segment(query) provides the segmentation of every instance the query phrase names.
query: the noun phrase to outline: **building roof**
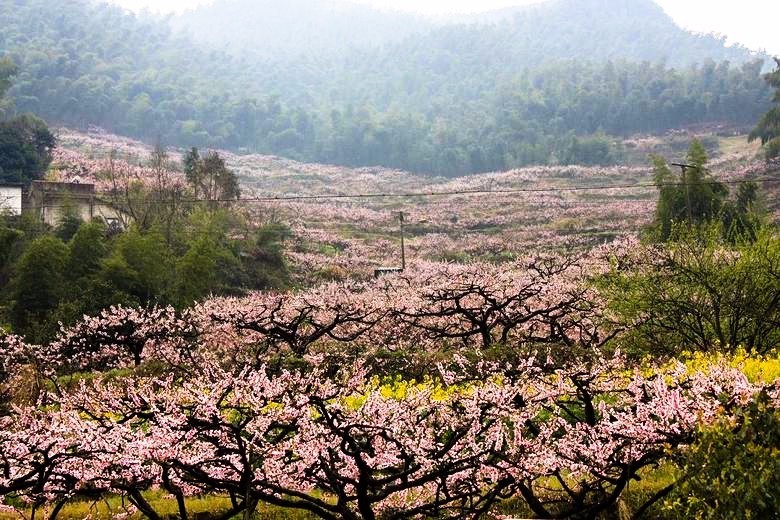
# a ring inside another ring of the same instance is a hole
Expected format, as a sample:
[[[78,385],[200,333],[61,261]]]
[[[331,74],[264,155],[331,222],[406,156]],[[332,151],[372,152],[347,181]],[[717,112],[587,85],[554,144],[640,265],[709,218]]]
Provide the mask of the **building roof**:
[[[33,181],[30,190],[32,192],[40,192],[48,194],[58,194],[65,193],[69,195],[93,195],[95,192],[95,184],[68,183],[62,182]]]

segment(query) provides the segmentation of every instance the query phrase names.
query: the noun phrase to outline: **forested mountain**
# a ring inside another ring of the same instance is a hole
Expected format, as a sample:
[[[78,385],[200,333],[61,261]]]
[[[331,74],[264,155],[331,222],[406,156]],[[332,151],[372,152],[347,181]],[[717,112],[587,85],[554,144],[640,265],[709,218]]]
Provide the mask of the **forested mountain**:
[[[683,32],[650,0],[558,0],[517,11],[500,22],[441,25],[384,44],[266,59],[255,53],[232,54],[194,41],[171,28],[168,20],[138,16],[92,0],[0,0],[0,57],[7,54],[20,69],[10,92],[18,112],[35,112],[52,123],[78,127],[96,125],[121,134],[183,146],[220,147],[281,155],[304,161],[339,163],[350,166],[377,165],[448,175],[503,169],[534,163],[613,163],[621,157],[610,136],[662,131],[686,125],[716,121],[749,126],[770,106],[771,92],[761,77],[762,61],[743,48],[726,48],[720,39]],[[241,37],[267,4],[261,2],[223,30]],[[332,38],[315,27],[307,28],[304,15],[290,31],[310,31],[313,47]],[[373,27],[341,31],[359,38]],[[702,62],[696,65],[670,68],[679,61]],[[309,5],[297,0],[286,13]],[[216,3],[239,10],[242,3]],[[393,26],[396,15],[389,15],[385,28]],[[366,16],[381,16],[367,9]],[[675,60],[666,60],[673,49]],[[377,43],[384,38],[377,29]]]
[[[376,47],[385,44],[400,44],[387,50],[385,54],[416,53],[419,48],[460,52],[466,50],[514,68],[532,67],[559,59],[583,59],[599,61],[610,59],[659,62],[672,66],[688,66],[708,59],[741,63],[754,59],[757,55],[743,46],[726,46],[725,37],[693,33],[683,30],[652,0],[554,0],[482,13],[427,19],[398,12],[382,11],[343,0],[288,0],[282,3],[271,0],[217,0],[170,19],[176,30],[183,30],[195,40],[264,57],[288,57],[292,55],[321,55],[333,50]]]
[[[476,16],[477,26],[467,33],[463,44],[491,47],[500,54],[495,58],[509,59],[508,65],[533,67],[555,59],[620,60],[662,62],[675,67],[691,65],[710,59],[717,61],[745,62],[753,59],[756,55],[743,46],[727,46],[725,37],[707,34],[695,34],[683,29],[652,0],[550,0],[518,8],[511,8]],[[495,40],[500,40],[503,45],[497,46]]]
[[[376,10],[369,7],[340,0],[256,0],[222,0],[214,4],[207,4],[172,18],[171,23],[176,30],[184,32],[197,41],[206,43],[235,52],[248,53],[265,59],[286,58],[302,54],[325,55],[355,47],[373,46],[392,41],[398,41],[411,34],[429,29],[432,23],[414,15]]]

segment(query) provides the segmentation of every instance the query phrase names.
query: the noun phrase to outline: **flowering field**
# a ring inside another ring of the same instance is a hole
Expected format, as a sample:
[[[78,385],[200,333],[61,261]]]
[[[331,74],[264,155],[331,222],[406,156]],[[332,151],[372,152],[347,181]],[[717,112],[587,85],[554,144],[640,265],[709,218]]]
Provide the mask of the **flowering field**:
[[[330,520],[506,518],[506,516],[602,519],[625,509],[656,512],[681,471],[680,456],[695,447],[704,429],[739,422],[744,409],[756,404],[776,413],[780,404],[780,361],[777,356],[779,242],[774,234],[761,235],[742,255],[691,242],[692,249],[645,245],[637,239],[638,230],[652,218],[656,194],[647,167],[544,167],[450,179],[417,177],[403,172],[307,165],[273,157],[224,155],[243,182],[243,201],[235,204],[256,223],[283,222],[293,229],[287,255],[296,275],[295,290],[206,298],[189,307],[115,307],[63,328],[43,345],[0,332],[0,513],[28,518],[251,518],[318,518]],[[108,191],[114,178],[153,183],[159,171],[146,166],[149,149],[138,143],[109,135],[62,132],[51,178],[93,183]],[[716,177],[728,181],[767,176],[767,164],[752,159],[754,149],[737,147],[711,162]],[[397,213],[405,214],[408,270],[374,280],[373,269],[400,263]],[[184,176],[174,164],[169,174],[178,183]],[[692,266],[692,271],[673,271],[677,264]],[[660,303],[642,307],[644,295]]]
[[[245,210],[259,222],[278,221],[292,227],[295,242],[288,255],[302,285],[344,278],[368,279],[376,268],[397,266],[401,264],[400,251],[399,211],[405,214],[407,259],[411,265],[428,262],[484,260],[507,261],[530,250],[541,251],[582,250],[633,234],[651,220],[657,195],[649,166],[591,167],[537,167],[451,179],[422,177],[399,171],[376,168],[352,169],[327,165],[305,164],[272,156],[224,154],[228,164],[241,178]],[[98,132],[84,134],[62,129],[55,163],[60,179],[98,183],[99,188],[111,189],[104,173],[110,167],[132,177],[150,178],[153,172],[143,166],[150,152],[149,147],[134,141]],[[711,166],[716,178],[727,181],[765,177],[768,165],[755,158],[756,149],[738,138],[724,139],[723,152],[714,157]],[[635,157],[646,157],[649,152],[672,151],[661,138],[638,138],[630,142]],[[449,195],[352,198],[327,198],[371,194],[416,194],[445,193]],[[181,160],[181,152],[171,151],[171,159]],[[778,184],[768,184],[765,189],[776,190]],[[777,217],[780,207],[771,206]],[[299,199],[295,197],[324,197],[316,199]]]
[[[0,339],[0,374],[7,405],[0,413],[0,491],[6,512],[30,516],[37,509],[55,517],[69,504],[110,500],[113,518],[143,517],[224,518],[269,508],[325,519],[473,518],[517,512],[542,518],[570,517],[593,518],[612,510],[633,480],[671,462],[677,451],[695,442],[701,426],[728,419],[755,400],[768,399],[773,410],[780,404],[778,361],[772,357],[697,356],[688,361],[632,362],[613,348],[624,332],[591,279],[642,256],[638,242],[611,243],[581,255],[527,255],[508,263],[425,264],[402,275],[368,282],[330,283],[291,293],[259,293],[240,298],[211,298],[187,310],[115,308],[65,329],[48,345],[33,345],[11,334]],[[204,496],[215,510],[201,512]]]

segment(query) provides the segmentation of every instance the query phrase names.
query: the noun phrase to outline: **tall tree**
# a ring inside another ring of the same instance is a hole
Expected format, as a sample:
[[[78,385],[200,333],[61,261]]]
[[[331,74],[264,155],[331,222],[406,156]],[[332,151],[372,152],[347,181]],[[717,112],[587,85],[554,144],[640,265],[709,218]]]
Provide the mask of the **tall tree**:
[[[34,342],[42,339],[52,312],[58,305],[64,289],[65,268],[69,258],[68,247],[60,240],[51,236],[45,236],[34,241],[25,252],[16,266],[16,273],[12,281],[12,290],[10,312],[14,323],[19,332],[27,336]]]
[[[762,117],[757,126],[751,133],[749,137],[751,142],[760,138],[762,144],[765,148],[767,158],[771,158],[780,157],[780,57],[776,57],[775,60],[777,67],[775,71],[765,76],[767,83],[772,87],[776,89],[773,101],[775,105]]]
[[[666,160],[658,155],[653,158],[655,182],[659,190],[659,199],[656,210],[654,227],[659,239],[665,241],[671,237],[675,223],[685,223],[690,226],[700,225],[720,217],[722,208],[729,192],[725,185],[718,182],[707,173],[706,165],[708,161],[706,150],[697,138],[691,143],[686,158],[686,166],[682,168],[682,174],[679,178],[672,172]]]
[[[197,198],[203,198],[210,203],[210,207],[214,207],[214,203],[222,201],[237,200],[240,196],[240,191],[238,179],[235,173],[227,167],[224,158],[214,151],[209,152],[205,157],[201,157],[198,148],[193,148],[184,156],[184,167],[186,179],[190,184]]]

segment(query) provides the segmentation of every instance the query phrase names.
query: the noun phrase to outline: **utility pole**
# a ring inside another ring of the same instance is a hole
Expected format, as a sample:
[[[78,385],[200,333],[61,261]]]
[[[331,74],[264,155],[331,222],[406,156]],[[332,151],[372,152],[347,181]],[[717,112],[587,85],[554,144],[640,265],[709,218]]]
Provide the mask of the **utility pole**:
[[[404,212],[399,212],[401,247],[401,267],[387,267],[374,269],[374,277],[378,278],[385,275],[398,273],[405,271],[406,267],[405,240],[405,216]]]
[[[682,174],[682,181],[685,187],[686,197],[686,203],[688,219],[688,224],[692,226],[693,220],[691,203],[690,194],[690,184],[687,178],[687,169],[698,169],[698,167],[693,165],[678,163],[672,163],[673,166],[677,166],[681,168]]]
[[[405,243],[405,231],[404,227],[405,217],[404,212],[399,212],[400,227],[401,241],[401,257],[402,261],[401,268],[404,272],[406,268]]]

